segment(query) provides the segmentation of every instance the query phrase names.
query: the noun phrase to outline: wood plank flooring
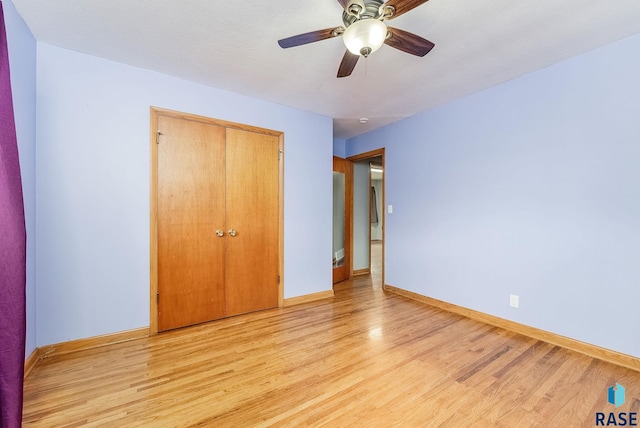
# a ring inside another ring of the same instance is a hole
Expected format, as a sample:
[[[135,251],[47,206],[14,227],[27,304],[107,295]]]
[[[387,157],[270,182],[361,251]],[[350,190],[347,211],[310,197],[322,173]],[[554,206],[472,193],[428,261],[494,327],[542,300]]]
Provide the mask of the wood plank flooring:
[[[541,342],[458,316],[383,291],[369,276],[336,285],[334,298],[282,309],[268,310],[165,333],[157,336],[46,359],[40,362],[25,382],[24,427],[65,427],[92,426],[125,427],[239,427],[283,426],[382,427],[444,426],[457,427],[558,427],[595,426],[595,412],[640,412],[640,374]],[[617,382],[626,387],[627,401],[619,409],[607,403],[607,388]]]

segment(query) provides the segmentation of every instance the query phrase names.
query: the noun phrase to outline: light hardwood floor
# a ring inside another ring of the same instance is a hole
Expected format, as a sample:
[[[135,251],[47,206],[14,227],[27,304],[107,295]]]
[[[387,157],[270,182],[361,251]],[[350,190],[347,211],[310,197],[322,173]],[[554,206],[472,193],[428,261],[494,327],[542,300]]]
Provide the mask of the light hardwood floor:
[[[541,342],[439,310],[384,291],[367,277],[337,284],[333,299],[235,317],[133,341],[42,360],[25,382],[24,427],[106,426],[111,427],[174,427],[201,426],[224,427],[281,426],[384,427],[442,426],[461,427],[556,427],[595,426],[595,412],[640,412],[640,374]],[[618,409],[607,403],[607,388],[617,382],[627,387],[627,402]]]

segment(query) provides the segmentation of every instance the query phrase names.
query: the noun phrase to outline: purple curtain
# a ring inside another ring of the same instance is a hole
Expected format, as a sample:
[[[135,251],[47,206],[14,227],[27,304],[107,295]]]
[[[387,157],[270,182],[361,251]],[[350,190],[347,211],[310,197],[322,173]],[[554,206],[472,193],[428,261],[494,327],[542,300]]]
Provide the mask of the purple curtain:
[[[22,190],[11,88],[6,34],[3,8],[0,0],[0,428],[18,428],[22,424],[23,376],[25,352],[26,308],[25,286],[26,280],[26,236]]]

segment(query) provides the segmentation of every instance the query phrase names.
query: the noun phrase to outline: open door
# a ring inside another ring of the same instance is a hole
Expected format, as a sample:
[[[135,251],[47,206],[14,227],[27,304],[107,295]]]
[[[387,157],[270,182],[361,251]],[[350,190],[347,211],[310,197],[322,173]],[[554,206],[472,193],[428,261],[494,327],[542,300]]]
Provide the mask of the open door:
[[[334,156],[333,161],[333,238],[332,253],[333,275],[333,284],[351,278],[352,263],[351,265],[352,249],[352,219],[353,165],[350,161]]]

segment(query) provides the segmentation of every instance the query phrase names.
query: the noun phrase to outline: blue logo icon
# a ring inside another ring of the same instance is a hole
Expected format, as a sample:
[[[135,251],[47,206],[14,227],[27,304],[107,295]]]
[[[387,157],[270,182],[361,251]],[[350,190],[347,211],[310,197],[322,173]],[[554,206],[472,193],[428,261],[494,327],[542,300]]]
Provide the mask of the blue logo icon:
[[[621,384],[616,383],[616,385],[608,388],[608,402],[618,407],[625,403],[625,389]]]

